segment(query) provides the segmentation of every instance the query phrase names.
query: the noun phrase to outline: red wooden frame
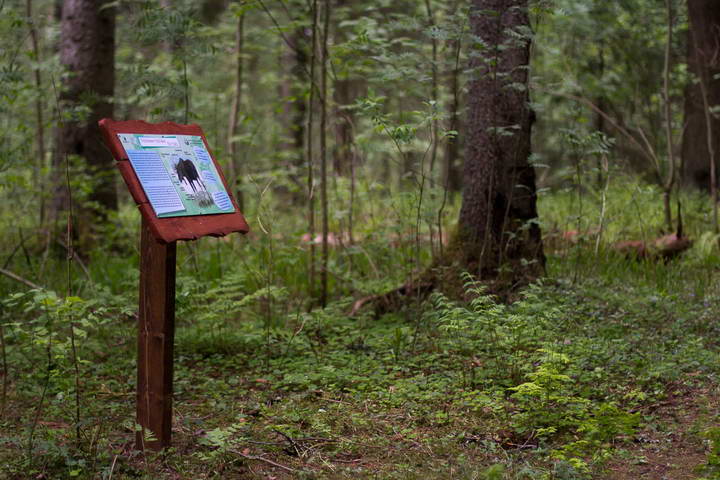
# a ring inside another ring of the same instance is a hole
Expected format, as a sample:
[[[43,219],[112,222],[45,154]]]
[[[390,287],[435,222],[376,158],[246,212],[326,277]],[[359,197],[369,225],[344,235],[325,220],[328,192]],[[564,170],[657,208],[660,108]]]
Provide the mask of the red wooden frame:
[[[116,121],[106,118],[99,121],[100,129],[126,184],[142,215],[156,239],[164,243],[169,243],[179,240],[194,240],[204,236],[224,236],[234,232],[247,233],[249,228],[228,185],[224,175],[208,144],[207,140],[201,128],[197,124],[185,125],[169,122],[153,124],[142,121]],[[201,137],[217,169],[222,181],[235,209],[234,213],[163,218],[157,217],[138,179],[122,144],[118,138],[118,134],[192,135]]]

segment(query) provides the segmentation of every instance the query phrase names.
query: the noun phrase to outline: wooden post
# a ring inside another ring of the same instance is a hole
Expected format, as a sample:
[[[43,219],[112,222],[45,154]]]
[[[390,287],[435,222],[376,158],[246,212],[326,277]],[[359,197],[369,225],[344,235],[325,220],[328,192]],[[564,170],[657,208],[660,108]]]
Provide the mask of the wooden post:
[[[136,447],[142,451],[146,448],[157,450],[170,446],[171,440],[173,376],[173,359],[175,300],[176,242],[162,244],[153,236],[147,220],[143,217],[141,236],[139,320],[138,339],[137,423],[143,428],[136,434]],[[146,429],[152,433],[153,441],[146,442],[144,438]]]

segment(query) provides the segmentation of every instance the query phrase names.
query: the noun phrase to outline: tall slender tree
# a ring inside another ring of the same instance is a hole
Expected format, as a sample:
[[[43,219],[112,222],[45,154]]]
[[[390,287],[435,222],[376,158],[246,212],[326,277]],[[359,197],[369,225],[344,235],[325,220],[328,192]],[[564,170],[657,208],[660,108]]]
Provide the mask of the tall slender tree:
[[[228,124],[227,147],[229,160],[228,165],[228,172],[230,179],[231,189],[241,209],[244,209],[244,197],[241,185],[241,167],[239,164],[237,150],[237,141],[234,137],[238,134],[244,77],[244,58],[243,60],[245,35],[244,36],[245,18],[246,14],[241,4],[235,14],[237,16],[235,36],[235,79],[229,118]]]
[[[310,85],[308,104],[306,152],[307,150],[307,187],[308,229],[310,244],[308,259],[308,294],[312,299],[316,293],[316,252],[314,240],[316,227],[315,208],[315,164],[313,144],[313,137],[315,132],[314,111],[316,95],[316,90],[315,86],[318,45],[319,13],[318,0],[313,0],[311,10],[312,21],[311,28],[312,35],[311,46],[309,81]]]
[[[45,130],[43,89],[43,84],[39,65],[41,60],[40,55],[39,37],[33,13],[33,4],[32,0],[26,0],[25,4],[31,42],[33,59],[38,63],[33,69],[36,92],[35,106],[37,165],[33,173],[35,187],[42,191],[42,180],[41,173],[45,166],[46,159],[45,156]],[[40,217],[40,222],[43,223],[45,219],[45,198],[41,196]]]
[[[471,62],[472,75],[469,87],[469,108],[462,202],[456,238],[451,253],[469,271],[483,278],[508,277],[507,280],[518,281],[536,277],[544,272],[544,258],[540,229],[537,221],[535,171],[529,160],[531,149],[531,129],[534,117],[529,105],[528,84],[529,53],[532,35],[528,13],[528,0],[474,0],[470,13],[472,30],[477,37]]]
[[[332,91],[335,140],[335,146],[333,150],[333,168],[335,173],[341,175],[349,175],[353,167],[354,156],[353,152],[354,134],[354,118],[352,110],[345,107],[353,103],[356,95],[356,87],[357,81],[353,76],[350,68],[345,67],[341,69],[333,69],[335,74]],[[335,10],[337,14],[334,29],[334,40],[336,45],[347,41],[348,33],[348,28],[343,28],[341,20],[344,13],[347,18],[353,19],[356,14],[352,7],[352,3],[347,0],[336,0]]]
[[[331,14],[332,0],[324,1],[322,37],[320,64],[320,168],[320,184],[322,231],[322,264],[320,272],[320,280],[321,284],[320,301],[322,308],[326,306],[328,298],[328,285],[329,245],[328,241],[329,231],[329,210],[327,189],[328,183],[327,160],[327,140],[328,134],[327,127],[328,105],[327,101],[328,87],[328,68],[329,52],[328,48],[329,32],[329,26]]]
[[[298,26],[284,37],[286,43],[281,44],[283,51],[280,57],[280,67],[282,80],[279,85],[279,95],[283,100],[283,104],[279,119],[283,127],[283,139],[279,149],[287,160],[282,162],[287,164],[288,171],[291,172],[290,178],[301,190],[303,186],[301,175],[303,169],[305,137],[305,120],[307,109],[305,94],[309,83],[308,78],[308,54],[309,46],[305,26]]]

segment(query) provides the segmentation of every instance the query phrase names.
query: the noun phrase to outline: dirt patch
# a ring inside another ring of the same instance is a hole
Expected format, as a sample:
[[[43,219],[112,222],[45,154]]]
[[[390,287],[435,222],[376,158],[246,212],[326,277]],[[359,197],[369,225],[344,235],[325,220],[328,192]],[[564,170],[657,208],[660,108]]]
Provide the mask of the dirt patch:
[[[643,412],[647,416],[652,416],[647,426],[635,436],[634,443],[613,461],[605,474],[601,478],[616,480],[644,479],[653,480],[679,480],[696,479],[701,476],[697,469],[706,462],[706,446],[699,433],[713,426],[718,404],[706,390],[687,391]]]

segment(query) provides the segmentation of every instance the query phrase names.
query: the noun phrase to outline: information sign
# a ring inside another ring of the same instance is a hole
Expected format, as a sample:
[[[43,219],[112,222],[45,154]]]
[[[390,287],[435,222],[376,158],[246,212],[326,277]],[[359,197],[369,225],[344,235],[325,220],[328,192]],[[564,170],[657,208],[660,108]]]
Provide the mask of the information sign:
[[[168,244],[178,240],[194,240],[204,236],[223,236],[234,232],[247,233],[248,227],[218,164],[213,157],[201,128],[197,125],[185,125],[168,122],[153,124],[142,121],[118,121],[103,119],[99,123],[106,144],[117,161],[117,165],[128,188],[151,232],[158,241]]]
[[[118,136],[127,154],[129,160],[152,207],[159,218],[228,213],[233,213],[235,209],[201,137],[186,135],[157,135],[120,133]]]
[[[209,150],[201,128],[197,125],[184,125],[168,122],[152,124],[141,121],[116,121],[105,119],[98,122],[106,144],[117,161],[117,166],[142,215],[138,323],[137,422],[141,427],[136,436],[136,444],[139,449],[161,449],[171,445],[172,423],[173,357],[175,304],[176,242],[180,240],[194,240],[204,236],[223,236],[233,232],[248,233],[248,226],[228,188],[221,170]]]

